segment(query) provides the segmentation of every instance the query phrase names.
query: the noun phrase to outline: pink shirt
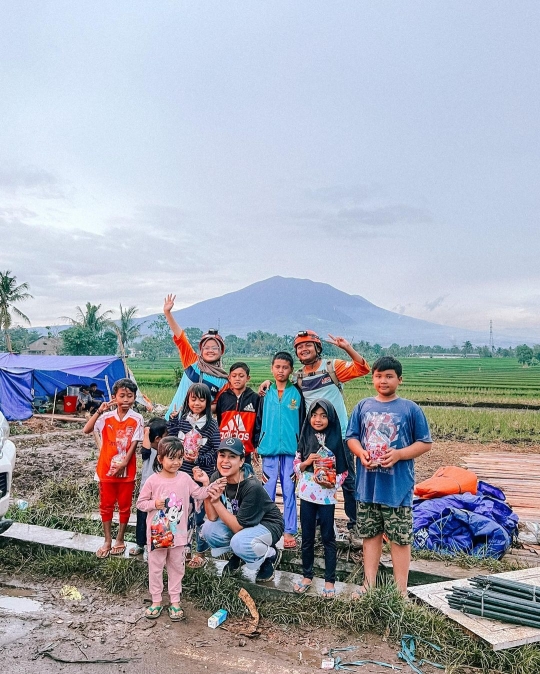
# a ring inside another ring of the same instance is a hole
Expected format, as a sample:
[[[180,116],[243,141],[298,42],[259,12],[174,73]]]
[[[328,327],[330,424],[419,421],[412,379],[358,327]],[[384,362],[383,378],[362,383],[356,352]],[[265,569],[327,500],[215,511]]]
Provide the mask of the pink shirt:
[[[155,500],[169,499],[166,507],[162,509],[170,520],[174,520],[176,527],[174,538],[174,547],[187,545],[189,541],[188,534],[188,520],[190,505],[190,498],[203,501],[208,492],[208,487],[203,487],[197,484],[188,474],[179,471],[174,478],[168,478],[159,473],[155,473],[148,478],[141,489],[136,506],[140,510],[148,513],[147,522],[147,539],[149,546],[151,541],[150,533],[152,520],[158,511],[155,505]]]

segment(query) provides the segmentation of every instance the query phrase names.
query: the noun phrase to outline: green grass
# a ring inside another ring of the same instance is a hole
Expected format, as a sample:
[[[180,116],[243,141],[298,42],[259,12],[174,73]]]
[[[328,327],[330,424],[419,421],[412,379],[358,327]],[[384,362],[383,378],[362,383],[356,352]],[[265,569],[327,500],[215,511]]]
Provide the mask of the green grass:
[[[444,664],[447,674],[470,674],[472,670],[487,674],[499,672],[515,674],[529,674],[540,671],[540,646],[528,645],[496,653],[484,642],[472,638],[448,618],[428,607],[401,598],[391,582],[367,593],[362,600],[355,602],[337,599],[329,602],[317,597],[299,597],[288,595],[279,598],[257,599],[257,607],[262,618],[282,626],[297,625],[337,628],[358,636],[370,631],[392,641],[397,652],[400,638],[405,634],[413,634],[441,647],[441,652],[437,652],[421,642],[417,642],[417,656]],[[64,578],[74,582],[92,582],[110,593],[124,593],[146,587],[147,565],[124,559],[112,559],[100,560],[91,554],[58,550],[33,545],[12,543],[7,541],[0,542],[0,571],[10,575],[23,572],[29,576],[39,578]],[[240,584],[234,579],[220,579],[207,570],[192,571],[187,569],[183,584],[184,596],[190,599],[201,609],[211,613],[219,607],[226,608],[232,616],[246,616],[246,608],[237,596]]]
[[[470,408],[433,407],[424,406],[424,410],[428,419],[433,437],[437,440],[493,442],[497,441],[524,444],[538,443],[540,438],[540,412],[533,410],[479,409]],[[176,387],[145,386],[144,391],[154,402],[164,405],[168,405],[175,393]],[[360,398],[360,394],[366,395],[373,395],[370,389],[356,391],[346,388],[346,401],[349,413]]]
[[[405,358],[401,360],[404,368],[403,384],[400,390],[402,396],[422,402],[453,402],[471,405],[476,403],[538,405],[540,398],[540,368],[521,366],[516,359],[508,358],[461,359],[456,360]],[[179,365],[178,358],[169,358],[153,362],[132,359],[129,364],[142,388],[154,401],[166,404],[164,395],[157,398],[159,387],[175,387],[175,370]],[[345,386],[345,395],[349,407],[365,396],[372,394],[370,376],[352,381]],[[263,380],[270,377],[270,359],[249,357],[244,359],[250,365],[252,378],[251,385],[255,387]],[[232,359],[225,359],[226,368],[232,363]]]

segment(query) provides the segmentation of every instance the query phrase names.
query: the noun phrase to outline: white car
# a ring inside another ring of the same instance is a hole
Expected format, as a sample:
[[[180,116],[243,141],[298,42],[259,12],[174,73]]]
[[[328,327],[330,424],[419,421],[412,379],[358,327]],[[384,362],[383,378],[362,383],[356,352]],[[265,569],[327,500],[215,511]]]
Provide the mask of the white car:
[[[12,478],[15,462],[16,451],[14,443],[9,438],[10,429],[9,425],[1,411],[0,414],[0,533],[6,530],[11,525],[11,521],[2,519],[8,509],[10,497],[10,491],[12,483]]]

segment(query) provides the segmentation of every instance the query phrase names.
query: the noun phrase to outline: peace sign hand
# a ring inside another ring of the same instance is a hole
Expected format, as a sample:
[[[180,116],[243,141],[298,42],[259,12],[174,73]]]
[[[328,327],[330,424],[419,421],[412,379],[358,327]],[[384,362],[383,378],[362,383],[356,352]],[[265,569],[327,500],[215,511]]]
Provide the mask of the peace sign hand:
[[[341,349],[346,350],[351,347],[350,343],[343,337],[339,336],[333,336],[330,334],[328,334],[329,339],[327,341],[331,344],[336,346]]]

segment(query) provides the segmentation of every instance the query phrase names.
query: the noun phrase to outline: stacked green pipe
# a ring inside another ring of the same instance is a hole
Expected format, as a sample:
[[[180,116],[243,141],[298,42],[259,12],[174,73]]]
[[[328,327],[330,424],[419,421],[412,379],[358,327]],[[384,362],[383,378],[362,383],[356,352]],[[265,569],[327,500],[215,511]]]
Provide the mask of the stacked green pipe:
[[[485,617],[516,625],[540,628],[540,588],[527,584],[490,576],[477,576],[469,580],[472,586],[452,586],[452,594],[446,595],[450,607],[467,614]]]

